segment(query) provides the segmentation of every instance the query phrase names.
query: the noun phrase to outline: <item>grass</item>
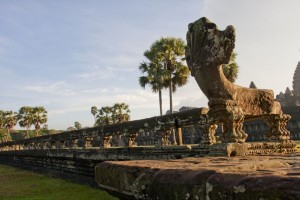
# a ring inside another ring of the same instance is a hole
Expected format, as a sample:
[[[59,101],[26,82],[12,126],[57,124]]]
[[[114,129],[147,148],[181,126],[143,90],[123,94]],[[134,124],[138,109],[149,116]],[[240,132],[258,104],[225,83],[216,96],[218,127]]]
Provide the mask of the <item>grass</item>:
[[[87,199],[90,200],[116,200],[116,198],[111,196],[107,193],[99,189],[93,188],[87,186],[69,182],[67,181],[48,177],[44,175],[39,174],[4,165],[0,165],[0,199],[7,200],[51,200],[55,199],[64,200],[83,200]]]

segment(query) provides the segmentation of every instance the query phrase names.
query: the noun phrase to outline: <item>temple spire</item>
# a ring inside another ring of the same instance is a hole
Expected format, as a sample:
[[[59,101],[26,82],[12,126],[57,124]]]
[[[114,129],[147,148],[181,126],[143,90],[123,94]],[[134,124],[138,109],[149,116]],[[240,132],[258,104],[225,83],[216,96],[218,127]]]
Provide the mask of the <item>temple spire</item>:
[[[249,88],[257,89],[257,88],[253,81],[251,81]]]
[[[299,61],[296,69],[294,73],[293,80],[293,88],[294,96],[299,97],[300,97],[300,63]]]

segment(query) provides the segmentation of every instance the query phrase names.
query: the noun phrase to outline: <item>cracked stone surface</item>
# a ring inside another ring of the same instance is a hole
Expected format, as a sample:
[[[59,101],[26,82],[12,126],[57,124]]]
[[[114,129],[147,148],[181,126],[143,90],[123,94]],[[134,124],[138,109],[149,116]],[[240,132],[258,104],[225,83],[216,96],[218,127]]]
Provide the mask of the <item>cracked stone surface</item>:
[[[300,155],[292,156],[259,156],[237,157],[225,158],[227,157],[211,157],[187,158],[175,160],[149,160],[127,161],[107,161],[96,166],[96,180],[102,188],[123,199],[263,199],[300,199]]]

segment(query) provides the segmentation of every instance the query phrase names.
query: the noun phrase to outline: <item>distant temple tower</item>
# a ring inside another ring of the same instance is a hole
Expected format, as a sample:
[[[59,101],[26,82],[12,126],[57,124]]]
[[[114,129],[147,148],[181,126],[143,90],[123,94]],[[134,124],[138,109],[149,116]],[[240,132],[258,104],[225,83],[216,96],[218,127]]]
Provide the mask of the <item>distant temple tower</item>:
[[[284,92],[280,92],[276,97],[276,100],[280,102],[284,113],[291,115],[291,119],[288,123],[288,129],[289,129],[291,133],[291,137],[296,140],[300,140],[300,62],[298,62],[298,64],[294,73],[293,80],[293,87],[291,90],[288,86]],[[248,139],[248,141],[258,141],[263,139],[264,135],[261,134],[262,131],[266,131],[267,130],[267,126],[264,122],[257,120],[255,121],[250,121],[245,123],[244,125],[245,131],[249,134]],[[252,88],[254,84],[251,83],[250,86]]]
[[[299,61],[293,77],[293,90],[294,96],[296,96],[298,100],[300,96],[300,63]]]
[[[257,89],[257,88],[253,81],[251,81],[249,88]]]
[[[280,92],[280,94],[276,96],[276,100],[280,102],[283,107],[288,107],[298,105],[299,107],[300,103],[300,63],[299,61],[296,69],[294,73],[293,80],[293,90],[289,90],[291,89],[288,87],[287,86],[285,93]]]

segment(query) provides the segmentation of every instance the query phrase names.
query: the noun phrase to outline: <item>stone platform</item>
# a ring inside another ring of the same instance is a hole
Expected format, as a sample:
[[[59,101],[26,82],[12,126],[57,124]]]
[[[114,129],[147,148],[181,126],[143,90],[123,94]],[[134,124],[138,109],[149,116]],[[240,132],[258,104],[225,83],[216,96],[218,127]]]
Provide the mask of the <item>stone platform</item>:
[[[147,160],[125,161],[107,161],[97,165],[95,172],[96,180],[101,188],[105,189],[112,194],[122,199],[179,199],[203,199],[207,200],[218,199],[260,199],[300,199],[300,154],[277,156],[254,156],[240,157],[238,156],[229,158],[225,157],[197,157],[172,160]]]

